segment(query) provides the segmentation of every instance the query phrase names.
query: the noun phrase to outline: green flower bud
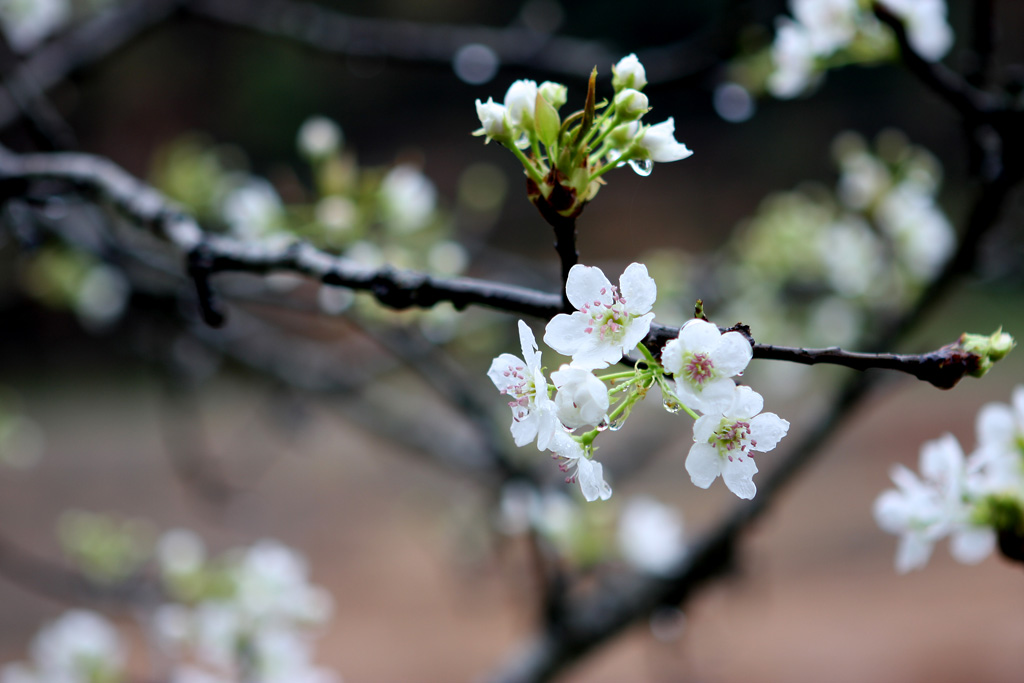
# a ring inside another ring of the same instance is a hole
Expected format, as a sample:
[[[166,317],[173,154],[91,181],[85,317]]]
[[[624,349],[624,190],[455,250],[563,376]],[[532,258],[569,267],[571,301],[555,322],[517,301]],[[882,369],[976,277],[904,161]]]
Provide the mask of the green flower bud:
[[[965,333],[960,336],[959,344],[962,349],[979,356],[979,367],[971,374],[976,377],[982,377],[989,371],[994,363],[1004,358],[1016,344],[1011,335],[1002,331],[1001,327],[990,336]]]
[[[556,111],[567,102],[567,88],[565,85],[549,81],[545,81],[538,88],[540,94]]]

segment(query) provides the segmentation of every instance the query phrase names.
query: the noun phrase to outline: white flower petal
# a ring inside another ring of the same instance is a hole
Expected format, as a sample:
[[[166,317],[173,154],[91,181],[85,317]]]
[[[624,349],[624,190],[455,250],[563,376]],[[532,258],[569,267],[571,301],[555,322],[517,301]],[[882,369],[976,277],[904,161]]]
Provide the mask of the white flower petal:
[[[723,334],[711,355],[715,370],[725,377],[731,377],[743,372],[752,358],[752,345],[739,333],[734,331]]]
[[[903,535],[899,539],[895,561],[896,571],[902,574],[914,570],[923,568],[927,563],[932,552],[933,542],[919,534],[909,533]]]
[[[547,323],[543,339],[545,343],[557,352],[566,356],[573,356],[576,349],[593,344],[593,336],[584,332],[586,323],[590,319],[580,312],[570,314],[558,314]]]
[[[716,325],[704,320],[695,318],[690,320],[682,326],[678,338],[682,348],[686,351],[693,352],[705,352],[718,343],[721,338],[721,333]]]
[[[685,462],[686,471],[690,474],[692,483],[700,488],[707,489],[722,472],[722,459],[716,448],[706,443],[695,443],[691,448]]]
[[[712,414],[719,417],[728,410],[733,401],[734,393],[736,386],[733,380],[729,378],[720,378],[705,384],[698,392],[690,382],[676,381],[677,395],[687,407],[705,414]]]
[[[950,552],[957,561],[967,564],[976,564],[982,561],[992,553],[996,546],[996,532],[990,527],[967,526],[955,531],[952,535],[950,541]]]
[[[756,492],[756,487],[751,479],[758,470],[753,458],[748,457],[734,457],[731,461],[726,459],[722,465],[722,476],[727,488],[740,498],[748,500],[753,498]]]
[[[764,413],[756,416],[750,421],[751,433],[750,437],[752,442],[756,442],[756,446],[752,445],[752,450],[766,452],[774,449],[779,442],[788,432],[790,423],[773,413]]]
[[[612,487],[603,479],[603,468],[602,463],[582,457],[578,461],[577,474],[582,493],[588,502],[592,502],[598,499],[607,500],[612,496]]]
[[[752,417],[758,414],[763,407],[763,397],[747,386],[736,386],[733,396],[733,403],[726,412],[727,416],[743,419]]]
[[[570,302],[578,309],[588,304],[593,305],[595,301],[605,304],[612,302],[611,291],[612,285],[600,268],[576,264],[570,270],[566,284],[566,295]]]
[[[493,359],[487,374],[499,391],[505,392],[516,380],[508,374],[508,367],[525,366],[525,362],[509,353],[504,353]]]
[[[638,263],[633,263],[628,266],[620,277],[620,293],[626,301],[625,308],[628,313],[635,315],[647,313],[655,303],[657,292],[656,283],[649,275],[645,265]]]

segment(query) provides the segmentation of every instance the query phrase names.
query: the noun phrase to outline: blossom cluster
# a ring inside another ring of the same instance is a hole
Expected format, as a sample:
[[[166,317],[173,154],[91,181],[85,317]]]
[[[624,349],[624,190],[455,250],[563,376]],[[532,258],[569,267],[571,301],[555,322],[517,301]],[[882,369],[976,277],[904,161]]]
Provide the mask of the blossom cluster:
[[[1024,386],[1018,386],[1013,392],[1012,405],[993,403],[983,406],[976,418],[976,449],[966,456],[957,439],[951,433],[924,444],[920,453],[920,475],[900,464],[894,467],[890,476],[897,487],[883,492],[874,502],[874,516],[881,529],[900,536],[895,561],[896,570],[902,573],[925,567],[935,543],[948,536],[953,557],[963,563],[976,563],[988,556],[995,547],[998,533],[1024,539]]]
[[[210,558],[201,539],[191,531],[180,529],[165,532],[143,558],[123,549],[139,546],[138,521],[117,523],[82,513],[61,537],[66,546],[70,536],[86,534],[79,541],[93,540],[96,549],[89,560],[76,551],[72,558],[91,581],[122,581],[130,575],[122,571],[96,573],[95,567],[121,565],[136,575],[152,560],[167,600],[147,615],[144,635],[152,646],[152,664],[161,671],[151,678],[179,683],[230,683],[241,680],[257,683],[336,683],[338,675],[313,663],[313,630],[327,621],[333,608],[330,594],[309,582],[307,561],[294,550],[269,539]],[[0,683],[120,683],[127,680],[127,642],[117,626],[100,614],[74,608],[40,630],[30,645],[30,661],[10,663],[0,668]],[[109,557],[104,563],[95,555],[106,547]]]
[[[825,69],[831,66],[855,62],[868,63],[887,58],[894,53],[891,32],[875,16],[871,10],[872,3],[859,0],[789,0],[792,16],[778,17],[775,38],[771,48],[772,71],[767,81],[767,89],[778,98],[793,98],[818,84]],[[945,0],[880,0],[881,5],[900,19],[905,25],[910,45],[917,54],[928,61],[937,61],[947,54],[953,43],[953,32],[946,18],[947,10]]]
[[[577,264],[569,271],[565,294],[576,311],[557,315],[545,326],[544,342],[557,352],[572,358],[547,378],[533,332],[523,321],[518,321],[523,358],[505,353],[494,359],[487,374],[500,392],[508,396],[512,416],[511,433],[518,446],[534,443],[540,451],[551,451],[567,475],[566,482],[578,481],[586,501],[609,498],[613,490],[603,477],[603,465],[593,459],[595,437],[606,430],[618,431],[633,407],[656,384],[662,393],[666,410],[675,413],[683,409],[695,419],[692,444],[685,464],[694,484],[705,489],[720,475],[728,488],[740,498],[753,498],[756,489],[752,479],[757,470],[752,454],[772,450],[788,431],[789,423],[772,413],[762,413],[763,398],[747,386],[737,386],[733,378],[741,374],[753,356],[750,344],[738,331],[723,332],[706,320],[695,318],[681,327],[678,337],[665,344],[659,362],[642,342],[650,330],[657,289],[645,266],[636,262],[626,268],[615,287],[599,268]],[[634,350],[642,356],[631,370],[596,375]]]
[[[309,584],[307,562],[299,553],[275,541],[264,540],[215,560],[208,560],[201,539],[187,530],[173,530],[162,536],[157,555],[163,577],[176,601],[157,607],[152,624],[159,646],[174,662],[172,680],[181,683],[228,683],[235,680],[250,680],[268,683],[299,681],[306,683],[334,683],[340,679],[334,672],[314,665],[312,629],[326,622],[332,610],[331,596],[323,589]]]
[[[728,306],[715,312],[726,317],[739,316],[766,336],[795,338],[810,346],[858,344],[864,334],[871,335],[878,320],[901,312],[942,269],[955,249],[956,233],[938,201],[942,170],[934,155],[921,147],[910,144],[901,132],[886,129],[871,144],[856,133],[846,132],[837,137],[832,147],[839,172],[835,185],[831,188],[805,183],[795,189],[767,196],[755,213],[736,231],[726,249],[729,257],[720,277],[720,289]],[[680,281],[687,274],[663,268],[664,275]],[[668,264],[685,263],[679,257]]]
[[[292,183],[287,201],[274,183],[246,169],[245,159],[237,149],[211,144],[193,134],[179,139],[160,151],[153,174],[155,184],[170,197],[183,204],[205,224],[218,228],[252,248],[280,249],[301,239],[337,254],[362,268],[377,269],[387,263],[397,268],[417,270],[444,277],[460,276],[469,265],[469,253],[454,237],[454,217],[441,203],[437,188],[417,162],[403,160],[385,167],[361,166],[340,125],[326,116],[312,116],[297,129],[296,150],[308,168],[296,173],[296,177],[309,175],[308,189]],[[323,312],[335,316],[354,308],[360,316],[396,322],[398,317],[340,287],[322,284],[317,293],[317,304]],[[429,310],[403,313],[402,321],[417,322],[425,334],[437,341],[446,341],[456,332],[456,317],[451,306],[439,306]],[[285,288],[298,283],[298,279],[271,274],[268,286]],[[469,217],[481,214],[475,207],[458,208]]]
[[[535,202],[544,201],[563,216],[574,216],[596,195],[605,173],[627,163],[640,175],[649,175],[655,162],[663,163],[686,159],[692,152],[675,138],[675,123],[672,117],[653,125],[641,122],[650,108],[648,97],[642,91],[647,84],[646,70],[633,53],[612,66],[614,95],[611,101],[596,102],[595,78],[592,74],[584,108],[562,118],[558,111],[569,99],[566,85],[548,81],[539,85],[533,80],[517,80],[508,89],[502,102],[476,100],[476,111],[482,127],[474,133],[498,142],[512,151],[523,165],[527,175],[536,185],[537,193],[530,198]]]

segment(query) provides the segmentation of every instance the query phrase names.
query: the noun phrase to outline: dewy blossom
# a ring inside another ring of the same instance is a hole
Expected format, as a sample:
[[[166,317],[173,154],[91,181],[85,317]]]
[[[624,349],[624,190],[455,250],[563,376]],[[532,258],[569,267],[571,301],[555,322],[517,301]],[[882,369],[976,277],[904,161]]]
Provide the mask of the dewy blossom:
[[[703,413],[721,412],[727,409],[733,401],[735,382],[730,378],[741,373],[747,366],[752,357],[752,346],[740,333],[734,331],[723,334],[714,324],[700,319],[693,319],[683,325],[677,338],[668,342],[661,353],[664,369],[674,376],[677,397],[688,407]]]
[[[537,347],[534,334],[522,320],[518,323],[523,360],[505,352],[493,360],[487,374],[500,392],[509,396],[513,419],[510,430],[517,446],[522,446],[535,440],[539,450],[546,450],[557,432],[562,432],[558,422],[555,405],[548,395],[548,386],[541,364],[541,354]]]
[[[550,447],[554,458],[559,461],[559,469],[566,473],[566,483],[579,482],[584,498],[589,502],[597,500],[608,500],[612,494],[611,486],[606,482],[603,476],[603,467],[601,463],[587,457],[584,447],[576,440],[564,432],[559,432],[553,436]]]
[[[700,488],[708,488],[720,474],[728,489],[742,499],[752,499],[757,491],[751,477],[758,471],[752,455],[753,451],[766,452],[772,450],[788,432],[789,422],[772,413],[759,414],[763,406],[763,398],[749,387],[739,385],[734,389],[731,405],[721,413],[704,415],[694,423],[694,444],[689,451],[685,465],[693,483]]]
[[[634,144],[640,153],[635,155],[638,158],[646,158],[659,163],[666,163],[686,159],[694,153],[674,138],[674,117],[669,117],[665,122],[645,127]]]
[[[559,420],[566,426],[573,429],[590,425],[597,425],[606,419],[610,401],[606,384],[595,376],[590,370],[569,365],[563,365],[559,370],[551,373],[551,380],[558,391],[554,400]]]
[[[587,369],[603,368],[619,361],[623,355],[634,349],[647,334],[654,316],[650,311],[656,299],[656,285],[643,264],[633,263],[621,274],[619,287],[613,286],[599,268],[577,264],[570,270],[566,284],[566,295],[577,311],[571,314],[558,314],[547,324],[544,340],[555,351],[572,357],[574,366]]]
[[[900,536],[895,562],[897,571],[903,573],[924,567],[930,557],[934,543],[947,535],[951,536],[950,551],[957,560],[964,563],[976,563],[988,556],[995,547],[995,533],[991,528],[973,525],[969,521],[972,506],[967,500],[969,494],[977,488],[975,466],[966,462],[961,448],[955,437],[948,435],[923,444],[920,455],[921,478],[904,466],[898,464],[890,474],[897,488],[884,491],[874,502],[874,518],[883,530]]]

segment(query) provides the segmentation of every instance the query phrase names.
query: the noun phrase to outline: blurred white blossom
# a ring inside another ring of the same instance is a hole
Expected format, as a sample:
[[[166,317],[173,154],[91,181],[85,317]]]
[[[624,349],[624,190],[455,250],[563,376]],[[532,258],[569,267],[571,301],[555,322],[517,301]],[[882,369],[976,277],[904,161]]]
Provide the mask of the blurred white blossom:
[[[649,497],[630,497],[620,516],[618,530],[618,543],[624,559],[639,570],[656,575],[666,575],[671,572],[686,553],[683,519],[676,510]]]
[[[29,51],[69,21],[71,17],[71,5],[69,0],[0,0],[0,25],[7,41],[15,52],[23,53]]]

